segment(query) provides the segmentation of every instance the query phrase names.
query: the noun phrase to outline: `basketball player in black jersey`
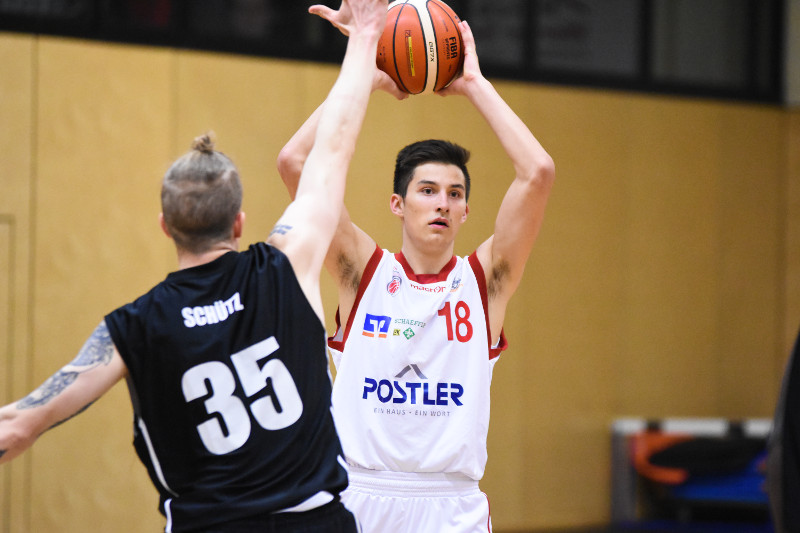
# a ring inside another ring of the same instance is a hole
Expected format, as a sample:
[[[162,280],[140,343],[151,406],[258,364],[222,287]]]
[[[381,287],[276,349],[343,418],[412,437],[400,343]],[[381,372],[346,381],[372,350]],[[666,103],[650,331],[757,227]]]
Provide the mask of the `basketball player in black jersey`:
[[[800,533],[800,332],[796,338],[794,346],[786,365],[781,389],[773,419],[773,426],[768,442],[768,456],[766,478],[773,526],[775,533]]]
[[[377,43],[385,22],[388,0],[343,0],[339,15],[349,39],[339,76],[333,87],[295,198],[282,215],[267,239],[238,252],[245,215],[241,212],[242,188],[235,164],[215,148],[209,135],[196,139],[191,151],[173,163],[163,179],[161,227],[176,245],[179,269],[140,298],[111,312],[101,322],[74,359],[26,397],[0,409],[0,462],[10,461],[32,445],[40,434],[82,411],[123,378],[127,380],[134,408],[134,445],[160,494],[160,505],[168,532],[356,531],[356,521],[338,500],[348,481],[330,409],[330,384],[319,275],[341,211],[347,171],[374,80],[387,84],[375,67]]]

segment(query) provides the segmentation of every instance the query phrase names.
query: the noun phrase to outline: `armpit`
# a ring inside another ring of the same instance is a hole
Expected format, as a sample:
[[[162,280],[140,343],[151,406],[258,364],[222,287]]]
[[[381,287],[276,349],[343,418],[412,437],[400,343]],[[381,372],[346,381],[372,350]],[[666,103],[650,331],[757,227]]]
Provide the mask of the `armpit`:
[[[490,300],[501,293],[504,284],[510,276],[510,265],[508,261],[503,260],[494,265],[487,280],[487,295]]]
[[[339,283],[341,287],[356,293],[359,287],[361,279],[361,273],[356,266],[355,262],[345,254],[341,252],[337,259],[337,263],[339,275]]]

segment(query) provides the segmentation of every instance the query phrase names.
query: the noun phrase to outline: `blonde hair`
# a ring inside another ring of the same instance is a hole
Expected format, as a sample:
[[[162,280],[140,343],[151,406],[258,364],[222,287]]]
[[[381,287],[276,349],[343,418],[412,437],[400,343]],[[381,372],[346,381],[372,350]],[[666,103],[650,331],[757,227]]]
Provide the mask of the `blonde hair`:
[[[161,201],[164,221],[177,246],[193,253],[202,253],[210,249],[215,243],[231,239],[233,235],[233,224],[241,208],[243,190],[238,172],[232,161],[221,152],[215,150],[215,137],[213,132],[208,132],[194,139],[191,150],[173,163],[162,180]]]

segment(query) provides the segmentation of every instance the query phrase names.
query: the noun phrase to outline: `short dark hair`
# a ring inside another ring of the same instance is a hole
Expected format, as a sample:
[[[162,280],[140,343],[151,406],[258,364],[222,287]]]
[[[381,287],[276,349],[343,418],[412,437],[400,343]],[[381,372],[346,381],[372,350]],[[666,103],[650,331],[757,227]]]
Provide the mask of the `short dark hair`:
[[[466,165],[470,156],[469,151],[459,145],[443,140],[430,139],[413,143],[403,148],[397,155],[394,175],[393,192],[405,198],[409,185],[418,166],[428,163],[441,163],[454,165],[461,169],[465,178],[465,199],[469,200],[470,184],[470,178]]]
[[[173,163],[163,178],[161,194],[162,210],[166,227],[179,247],[193,253],[202,253],[209,250],[214,244],[231,238],[233,225],[241,208],[243,192],[241,181],[236,167],[226,155],[214,150],[213,133],[208,133],[195,139],[192,145],[192,150]]]

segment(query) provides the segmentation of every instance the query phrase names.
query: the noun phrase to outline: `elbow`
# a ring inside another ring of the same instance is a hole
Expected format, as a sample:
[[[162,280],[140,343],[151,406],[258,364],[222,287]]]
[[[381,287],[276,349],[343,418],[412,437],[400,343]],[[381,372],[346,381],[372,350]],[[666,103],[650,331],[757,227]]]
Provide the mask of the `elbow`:
[[[287,186],[292,186],[296,187],[298,181],[305,163],[305,159],[288,145],[280,151],[277,160],[277,169],[281,178]]]
[[[549,190],[552,186],[555,179],[555,164],[551,156],[546,153],[542,153],[537,159],[530,174],[530,181],[537,189],[544,190]]]

